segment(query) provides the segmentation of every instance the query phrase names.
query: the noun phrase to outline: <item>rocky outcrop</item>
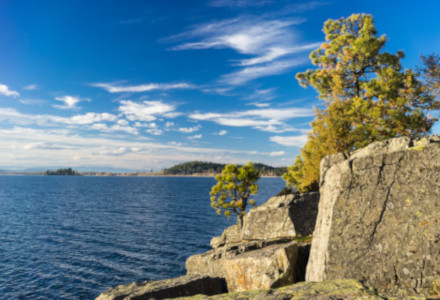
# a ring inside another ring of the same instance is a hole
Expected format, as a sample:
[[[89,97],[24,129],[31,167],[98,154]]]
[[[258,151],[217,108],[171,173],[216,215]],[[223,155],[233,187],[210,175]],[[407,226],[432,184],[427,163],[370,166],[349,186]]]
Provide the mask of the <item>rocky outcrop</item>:
[[[192,256],[186,262],[187,271],[189,275],[204,275],[225,278],[230,292],[254,289],[266,289],[278,287],[296,282],[304,278],[304,272],[308,254],[308,245],[300,244],[292,240],[299,235],[309,235],[313,230],[319,198],[319,192],[300,195],[290,195],[274,197],[264,204],[251,210],[244,218],[243,227],[241,231],[234,225],[226,229],[220,237],[216,237],[211,240],[211,245],[213,249],[205,253]]]
[[[317,282],[303,282],[288,286],[276,289],[264,290],[257,290],[224,294],[207,297],[199,295],[191,297],[178,298],[182,300],[232,300],[236,299],[245,300],[250,299],[261,300],[265,299],[270,300],[283,300],[287,299],[300,300],[306,299],[313,300],[326,300],[330,299],[347,300],[362,299],[374,300],[385,299],[376,294],[373,290],[365,287],[358,281],[354,280],[345,279],[343,280]]]
[[[372,144],[350,155],[340,153],[326,158],[321,162],[321,173],[319,213],[317,218],[306,276],[308,281],[317,281],[341,278],[355,278],[385,294],[392,295],[427,295],[435,289],[440,277],[440,137],[433,136],[420,140],[412,140],[408,138],[398,138]]]
[[[251,209],[249,213],[244,217],[242,230],[240,231],[236,224],[226,229],[220,237],[214,237],[211,241],[211,247],[216,248],[228,245],[235,245],[243,242],[254,241],[283,240],[291,239],[297,236],[307,236],[313,233],[316,217],[318,212],[319,192],[285,195],[270,198],[267,202],[257,207]]]
[[[216,278],[192,276],[182,276],[177,278],[158,281],[142,282],[125,285],[121,285],[106,291],[96,298],[96,300],[124,300],[147,299],[158,299],[173,298],[196,295],[200,294],[207,295],[213,295],[227,292],[226,287],[225,280],[220,278]]]
[[[293,239],[299,236],[307,236],[313,231],[314,223],[316,217],[319,198],[319,192],[300,195],[286,195],[271,198],[267,203],[253,209],[245,216],[242,231],[235,225],[226,229],[220,237],[216,237],[211,240],[211,245],[213,249],[205,253],[192,256],[186,261],[187,275],[178,278],[152,282],[135,283],[116,287],[101,294],[97,299],[101,300],[114,299],[149,299],[156,298],[160,299],[199,294],[209,295],[239,291],[276,288],[296,282],[304,279],[304,273],[309,251],[309,243],[299,243]]]

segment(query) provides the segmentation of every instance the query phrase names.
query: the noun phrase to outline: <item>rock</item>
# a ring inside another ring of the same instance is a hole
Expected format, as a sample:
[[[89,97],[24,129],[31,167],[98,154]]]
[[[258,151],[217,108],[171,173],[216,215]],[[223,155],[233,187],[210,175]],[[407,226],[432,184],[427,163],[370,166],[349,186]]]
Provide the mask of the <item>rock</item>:
[[[360,280],[365,284],[376,288],[380,293],[397,296],[414,295],[427,295],[434,290],[440,276],[440,136],[432,136],[417,141],[406,137],[375,143],[351,154],[339,154],[326,157],[321,163],[321,178],[319,210],[315,228],[307,270],[306,281],[316,281],[343,278],[352,278]]]
[[[209,300],[222,300],[245,299],[266,300],[305,299],[318,300],[339,299],[344,300],[365,299],[374,300],[385,299],[376,294],[373,290],[365,287],[358,281],[350,279],[318,282],[303,282],[288,286],[276,289],[264,290],[266,291],[259,290],[240,292],[210,296],[209,297],[199,295],[191,297],[178,298],[182,300],[200,300],[204,299]]]
[[[295,268],[298,255],[298,245],[295,241],[285,244],[277,244],[266,247],[260,250],[250,251],[232,258],[225,259],[223,264],[228,290],[230,292],[273,288],[295,283]]]
[[[211,240],[211,246],[215,248],[227,245],[232,245],[237,244],[243,241],[268,240],[281,239],[279,240],[292,239],[298,235],[305,236],[312,234],[315,224],[316,216],[318,211],[319,193],[310,193],[272,197],[265,203],[257,207],[251,209],[249,213],[244,217],[243,227],[241,231],[234,225],[226,229],[220,237],[216,237]]]
[[[172,298],[196,295],[198,294],[211,295],[219,294],[227,292],[226,288],[225,279],[217,278],[194,276],[182,276],[177,278],[158,281],[143,282],[117,286],[106,291],[97,297],[96,300],[123,300],[146,299],[157,299]]]
[[[304,275],[301,272],[301,263],[298,262],[298,243],[294,241],[280,244],[279,241],[254,242],[228,248],[224,247],[214,249],[203,254],[192,256],[187,260],[186,265],[188,275],[219,277],[225,278],[227,283],[228,291],[242,291],[248,289],[267,289],[273,287],[277,287],[296,282],[296,278],[300,278]]]
[[[233,225],[224,230],[223,234],[219,237],[214,237],[211,241],[210,243],[213,248],[215,248],[226,245],[227,244],[233,244],[240,243],[241,241],[241,234],[238,225]]]

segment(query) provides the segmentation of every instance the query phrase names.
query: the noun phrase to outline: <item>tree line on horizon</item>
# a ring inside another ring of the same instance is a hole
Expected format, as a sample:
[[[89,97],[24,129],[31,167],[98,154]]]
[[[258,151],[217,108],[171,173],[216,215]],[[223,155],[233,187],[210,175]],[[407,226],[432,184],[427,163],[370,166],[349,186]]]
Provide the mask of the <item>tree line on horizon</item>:
[[[183,175],[204,174],[208,175],[213,174],[220,174],[227,164],[216,163],[212,162],[194,161],[191,161],[175,165],[169,168],[163,170],[163,175]],[[255,169],[259,171],[263,176],[281,176],[287,171],[287,167],[274,167],[260,163],[254,163],[253,165]],[[239,164],[238,167],[242,167]]]

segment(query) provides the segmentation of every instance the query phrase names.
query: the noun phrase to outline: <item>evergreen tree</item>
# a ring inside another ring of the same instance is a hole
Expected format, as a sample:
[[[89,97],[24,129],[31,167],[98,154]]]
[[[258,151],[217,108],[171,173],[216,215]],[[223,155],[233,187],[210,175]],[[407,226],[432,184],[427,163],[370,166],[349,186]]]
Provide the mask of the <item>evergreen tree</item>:
[[[420,73],[410,69],[403,69],[400,61],[405,55],[400,51],[394,54],[383,51],[387,40],[384,35],[378,36],[371,15],[355,14],[347,18],[326,21],[323,29],[326,41],[321,47],[311,53],[310,58],[315,68],[295,75],[301,86],[314,88],[324,102],[323,109],[315,109],[315,119],[312,123],[312,130],[309,134],[307,143],[301,151],[301,156],[284,176],[288,185],[293,185],[301,192],[318,189],[319,173],[319,165],[322,158],[329,154],[346,151],[351,151],[367,145],[372,142],[400,136],[418,137],[427,134],[436,120],[425,113],[440,107],[439,102],[425,81],[421,78]],[[431,66],[430,70],[436,70]],[[435,66],[435,61],[431,64]]]
[[[255,169],[250,161],[248,164],[241,167],[232,164],[226,165],[221,174],[218,174],[215,178],[218,182],[212,188],[210,193],[211,197],[211,206],[216,209],[218,214],[224,213],[225,216],[229,218],[232,212],[236,214],[238,227],[241,228],[243,224],[243,217],[248,204],[255,205],[255,200],[248,198],[252,195],[256,195],[258,191],[258,186],[256,183],[260,177],[260,172]]]

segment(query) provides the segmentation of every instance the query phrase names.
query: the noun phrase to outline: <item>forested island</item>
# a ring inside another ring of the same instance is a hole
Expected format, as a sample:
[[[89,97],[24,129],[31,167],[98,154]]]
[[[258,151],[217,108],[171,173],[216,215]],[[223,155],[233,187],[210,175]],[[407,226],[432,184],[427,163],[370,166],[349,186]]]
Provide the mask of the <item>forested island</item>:
[[[43,174],[46,175],[68,175],[66,176],[81,175],[76,171],[75,171],[71,168],[61,168],[54,171],[55,170],[48,170]]]
[[[216,163],[211,162],[193,161],[185,162],[163,170],[163,174],[166,175],[215,175],[222,172],[221,171],[225,168],[226,164]],[[253,166],[260,172],[262,176],[281,176],[287,172],[287,167],[274,167],[270,166],[260,163],[254,163]]]

